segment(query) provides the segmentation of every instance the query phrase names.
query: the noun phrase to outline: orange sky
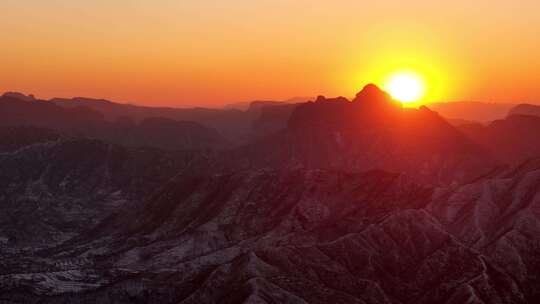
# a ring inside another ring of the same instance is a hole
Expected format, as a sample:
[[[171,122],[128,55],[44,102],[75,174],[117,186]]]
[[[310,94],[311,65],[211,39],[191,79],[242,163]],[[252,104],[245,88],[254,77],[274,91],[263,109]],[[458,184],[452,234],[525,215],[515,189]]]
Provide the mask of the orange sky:
[[[3,13],[0,19],[0,91],[17,91],[36,94],[40,98],[85,96],[152,105],[189,106],[216,106],[228,103],[257,99],[285,99],[296,96],[335,95],[351,96],[367,82],[378,82],[395,69],[415,69],[426,77],[428,92],[426,102],[437,100],[473,100],[507,102],[540,102],[540,0],[505,1],[469,0],[440,1],[424,0],[395,1],[295,0],[113,0],[1,0],[0,8]]]

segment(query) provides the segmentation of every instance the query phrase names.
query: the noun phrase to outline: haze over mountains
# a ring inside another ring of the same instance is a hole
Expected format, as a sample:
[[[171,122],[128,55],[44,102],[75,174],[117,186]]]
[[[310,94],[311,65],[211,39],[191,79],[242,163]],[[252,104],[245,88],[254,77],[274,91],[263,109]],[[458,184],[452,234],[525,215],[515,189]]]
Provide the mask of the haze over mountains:
[[[429,104],[430,108],[440,113],[449,120],[461,120],[473,122],[487,123],[497,119],[502,119],[506,117],[511,109],[517,104],[505,103],[469,102],[463,101],[459,101],[457,102],[433,103]]]
[[[217,130],[229,140],[245,143],[255,135],[245,131],[253,126],[262,128],[263,134],[274,131],[278,128],[283,128],[296,106],[317,98],[297,97],[284,101],[252,101],[226,105],[224,109],[210,108],[182,108],[152,107],[118,103],[106,100],[78,97],[70,99],[64,98],[55,98],[46,101],[66,109],[77,109],[86,108],[100,113],[107,122],[122,122],[126,123],[131,121],[137,123],[147,118],[166,118],[181,121],[192,121]],[[529,114],[527,109],[533,109],[538,106],[525,104],[520,105],[499,103],[469,102],[442,102],[428,104],[429,108],[437,112],[452,124],[459,125],[477,122],[486,124],[494,120],[505,118],[510,112],[523,110],[524,114]],[[32,95],[26,95],[19,93],[9,92],[3,94],[2,99],[20,100],[29,102],[36,101],[43,102],[46,100],[38,100]],[[272,129],[264,132],[265,127]]]
[[[403,107],[374,85],[365,86],[353,99],[319,97],[307,103],[254,103],[246,110],[150,108],[89,99],[57,99],[43,101],[19,94],[6,94],[0,100],[0,298],[10,303],[463,303],[538,303],[540,296],[540,117],[518,105],[505,115],[499,106],[490,114],[481,109],[470,117],[450,117],[473,121],[454,125],[429,106],[416,109]]]

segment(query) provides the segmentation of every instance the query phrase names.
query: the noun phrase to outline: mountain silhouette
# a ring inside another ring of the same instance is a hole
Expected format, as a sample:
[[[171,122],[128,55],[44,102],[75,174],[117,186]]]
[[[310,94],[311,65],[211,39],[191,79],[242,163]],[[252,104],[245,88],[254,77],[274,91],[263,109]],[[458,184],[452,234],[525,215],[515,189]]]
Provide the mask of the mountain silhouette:
[[[475,101],[459,101],[455,102],[440,102],[430,103],[428,107],[437,112],[446,119],[451,120],[462,120],[471,122],[488,123],[494,120],[505,118],[510,110],[515,106],[515,104],[507,103],[473,102]]]
[[[516,165],[532,158],[536,158],[540,157],[540,144],[538,134],[540,134],[540,116],[524,115],[513,114],[504,119],[496,120],[486,126],[479,124],[466,124],[459,127],[467,136],[487,149],[502,162],[510,164]]]
[[[483,172],[493,165],[494,161],[483,148],[472,141],[436,113],[425,107],[418,109],[404,108],[387,94],[373,85],[368,85],[358,93],[352,102],[343,97],[327,99],[321,96],[314,101],[297,106],[292,112],[286,130],[244,148],[244,154],[237,154],[243,160],[249,159],[253,167],[282,167],[299,166],[307,168],[321,168],[355,172],[373,169],[382,169],[394,172],[405,172],[423,181],[442,183],[462,182]]]
[[[512,108],[508,111],[508,115],[527,115],[540,116],[540,106],[531,104],[519,104]]]
[[[75,107],[68,109],[60,107],[48,102],[27,97],[21,94],[12,93],[3,95],[0,99],[0,125],[7,126],[13,125],[38,126],[36,127],[67,129],[89,128],[103,121],[103,115],[96,111],[85,107]]]
[[[54,102],[26,98],[23,94],[8,94],[0,98],[0,126],[21,127],[21,126],[51,129],[70,136],[79,136],[99,139],[132,147],[143,146],[151,146],[164,149],[183,150],[214,148],[227,146],[229,144],[216,131],[194,122],[179,121],[163,118],[146,118],[139,121],[134,121],[129,117],[120,117],[114,122],[106,120],[102,112],[92,109],[92,107],[110,106],[115,107],[113,103],[103,100],[84,99],[68,106],[59,106]]]
[[[16,99],[29,102],[32,101],[36,101],[36,99],[33,94],[27,95],[17,92],[5,92],[1,97]]]
[[[250,139],[249,128],[253,120],[257,118],[260,113],[258,109],[276,104],[272,102],[263,102],[255,103],[252,108],[245,111],[234,109],[216,109],[199,107],[193,108],[151,107],[117,103],[106,100],[76,97],[72,99],[53,98],[50,102],[65,108],[73,108],[83,106],[90,108],[102,114],[106,120],[112,122],[128,117],[136,122],[140,122],[145,119],[158,117],[181,121],[192,121],[208,128],[216,130],[231,143],[243,143]]]
[[[0,293],[4,301],[28,303],[445,303],[537,303],[540,298],[539,246],[540,242],[540,155],[535,143],[540,130],[540,117],[514,114],[486,125],[462,122],[458,129],[429,107],[406,108],[374,85],[367,85],[353,99],[317,97],[314,101],[296,104],[253,104],[252,110],[170,109],[123,105],[103,100],[83,99],[44,101],[15,93],[0,98]],[[245,136],[233,144],[210,124],[221,125]]]

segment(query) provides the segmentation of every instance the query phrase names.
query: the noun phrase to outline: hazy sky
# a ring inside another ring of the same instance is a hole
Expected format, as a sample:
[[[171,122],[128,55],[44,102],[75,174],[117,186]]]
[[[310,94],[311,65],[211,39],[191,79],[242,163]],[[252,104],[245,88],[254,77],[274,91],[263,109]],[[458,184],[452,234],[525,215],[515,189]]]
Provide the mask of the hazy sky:
[[[396,69],[413,69],[426,76],[429,92],[427,100],[474,100],[519,102],[540,100],[540,0],[455,0],[451,1],[411,0],[407,1],[283,0],[44,0],[0,0],[2,15],[0,19],[0,91],[12,90],[33,93],[42,98],[82,96],[107,98],[124,102],[173,106],[214,105],[256,99],[284,99],[296,96],[335,95],[351,96],[367,82],[380,82],[382,77]]]

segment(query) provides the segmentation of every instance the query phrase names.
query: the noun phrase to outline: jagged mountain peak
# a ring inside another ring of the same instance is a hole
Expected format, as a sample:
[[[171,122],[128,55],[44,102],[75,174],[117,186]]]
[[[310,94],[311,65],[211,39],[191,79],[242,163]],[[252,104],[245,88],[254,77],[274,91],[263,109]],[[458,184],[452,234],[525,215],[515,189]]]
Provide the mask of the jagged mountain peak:
[[[355,103],[363,105],[391,105],[396,107],[400,107],[401,105],[400,103],[392,98],[390,94],[381,89],[376,85],[372,83],[365,85],[361,91],[357,93],[355,97],[352,101]]]
[[[297,107],[290,117],[289,126],[299,126],[306,125],[313,126],[315,125],[333,129],[342,126],[356,126],[364,124],[373,124],[398,122],[401,109],[401,104],[393,99],[390,95],[373,84],[368,84],[360,91],[351,102],[346,98],[341,96],[333,98],[328,98],[322,95],[317,97],[315,101],[303,104]]]

